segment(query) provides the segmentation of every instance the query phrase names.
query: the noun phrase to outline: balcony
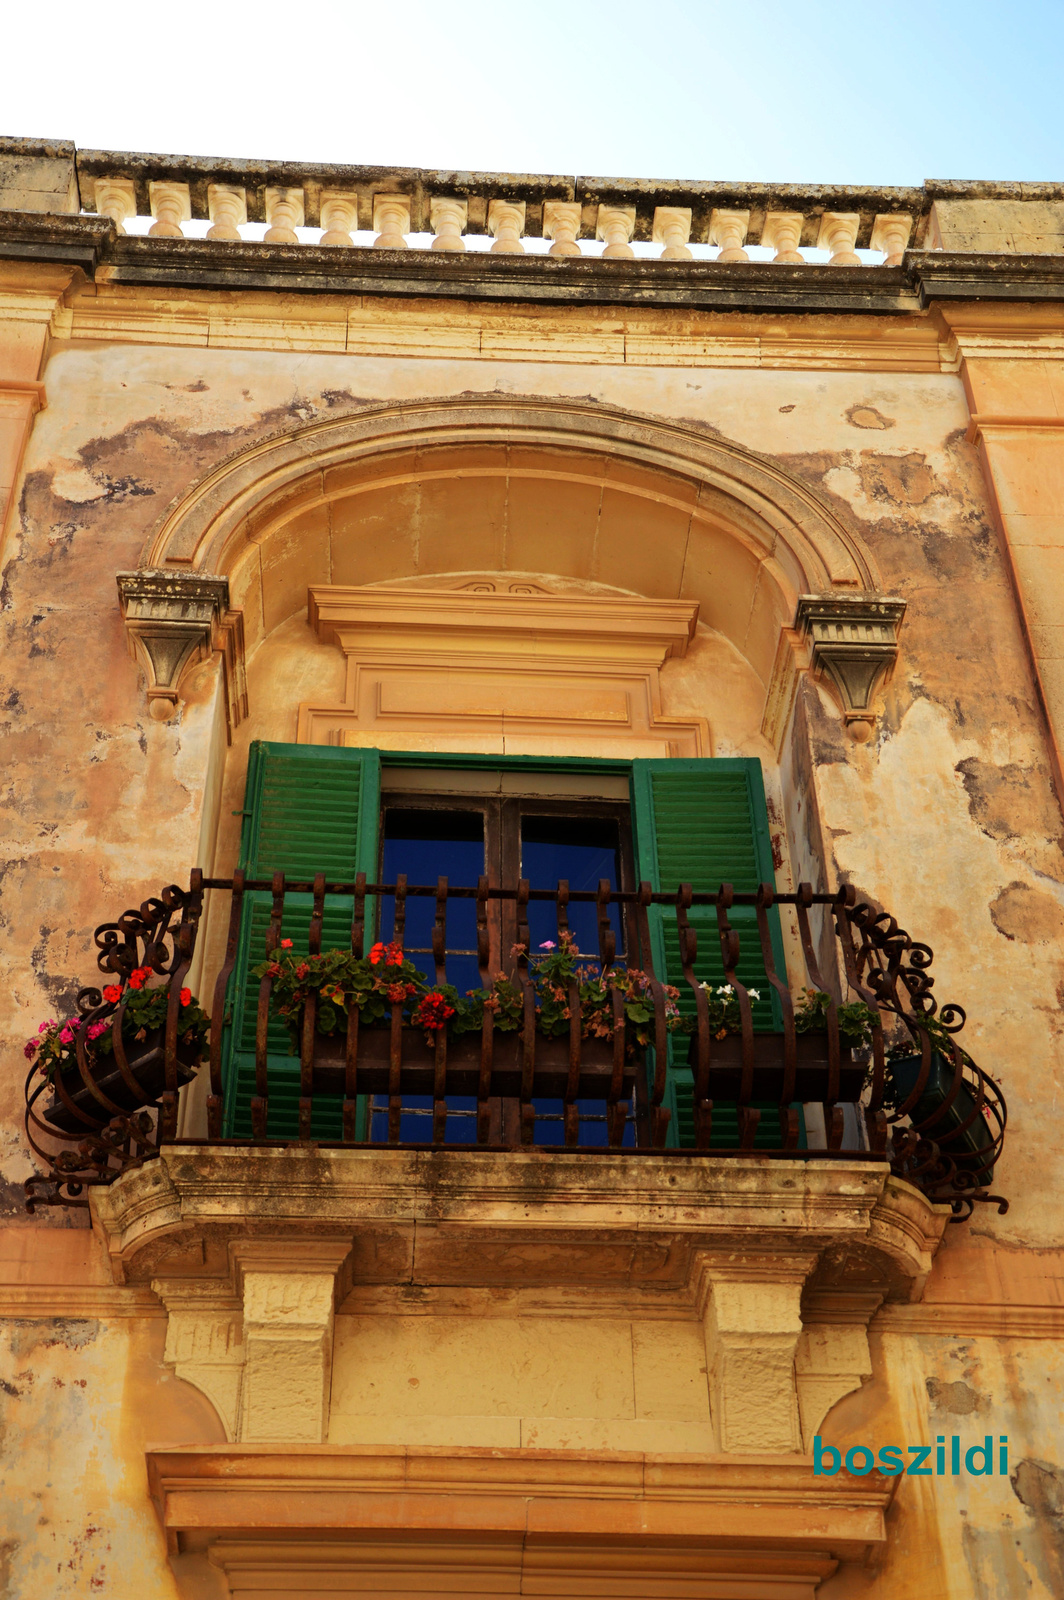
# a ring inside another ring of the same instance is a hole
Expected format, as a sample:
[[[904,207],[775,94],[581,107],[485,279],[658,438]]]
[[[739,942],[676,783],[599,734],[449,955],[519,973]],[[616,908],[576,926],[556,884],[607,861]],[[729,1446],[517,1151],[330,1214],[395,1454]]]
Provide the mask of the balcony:
[[[169,1146],[262,1150],[285,1148],[432,1151],[462,1145],[464,1158],[514,1149],[592,1162],[611,1155],[685,1165],[702,1161],[878,1163],[963,1221],[978,1202],[1008,1203],[989,1189],[1007,1123],[1004,1094],[958,1042],[965,1013],[933,996],[932,952],[850,888],[779,895],[766,883],[752,893],[635,890],[530,890],[528,883],[471,886],[391,884],[247,878],[239,871],[227,879],[193,873],[188,891],[173,885],[95,933],[105,987],[82,989],[68,1042],[47,1062],[35,1054],[26,1082],[26,1128],[44,1171],[27,1181],[27,1205],[88,1205],[87,1193],[158,1157]],[[228,937],[200,1049],[182,1016],[206,891],[229,897]],[[329,992],[312,986],[289,1008],[292,1054],[278,1048],[278,1001],[286,962],[310,973],[323,958],[323,932],[339,926],[350,946],[337,956],[348,975]],[[458,954],[447,923],[473,903],[483,1005],[471,1020],[445,986],[448,957]],[[403,945],[409,906],[432,901],[431,959],[436,981],[405,997],[389,980],[414,970]],[[553,917],[558,953],[573,946],[569,923],[578,910],[594,915],[598,953],[560,967],[532,949],[529,915]],[[772,920],[777,906],[793,908],[812,1000],[796,1003],[774,950]],[[199,1073],[206,1079],[200,1137],[178,1137],[179,1093]],[[242,933],[254,897],[265,926],[257,981]],[[245,1066],[228,1023],[239,984],[249,996]],[[387,902],[392,919],[391,941],[372,943],[378,907]],[[156,1023],[133,1031],[130,1018],[154,992]],[[354,991],[372,981],[379,1003],[367,1007]],[[242,1109],[233,1110],[243,1069],[247,1089]],[[855,1036],[854,1008],[866,1019]]]

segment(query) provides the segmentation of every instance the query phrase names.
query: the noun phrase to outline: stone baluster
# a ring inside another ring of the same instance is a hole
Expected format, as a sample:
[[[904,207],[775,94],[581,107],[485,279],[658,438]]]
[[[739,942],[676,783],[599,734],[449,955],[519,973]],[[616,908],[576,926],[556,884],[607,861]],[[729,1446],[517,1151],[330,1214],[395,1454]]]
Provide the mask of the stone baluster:
[[[776,250],[773,260],[775,264],[804,265],[805,261],[798,248],[804,223],[803,215],[799,213],[770,213],[766,217],[760,244]]]
[[[246,195],[244,188],[225,185],[210,184],[207,191],[209,215],[213,225],[208,231],[206,237],[211,240],[240,241],[239,225],[247,222]]]
[[[323,232],[318,244],[325,246],[352,248],[354,244],[352,236],[358,225],[358,209],[357,194],[323,189],[320,204],[320,219]]]
[[[408,195],[378,194],[373,200],[372,224],[377,236],[372,244],[375,249],[408,249],[408,242],[406,236],[411,230],[411,204]]]
[[[463,252],[467,248],[462,234],[468,220],[468,206],[466,201],[455,198],[434,198],[430,201],[430,222],[434,235],[430,247],[433,251]]]
[[[851,266],[860,266],[861,262],[855,251],[855,244],[860,222],[859,214],[825,213],[822,218],[817,247],[830,252],[829,265],[834,267]]]
[[[494,236],[490,251],[496,253],[524,253],[524,246],[521,237],[525,227],[526,203],[492,199],[489,204],[487,218],[489,232]]]
[[[162,181],[150,181],[149,186],[151,212],[155,220],[149,231],[149,237],[183,238],[181,223],[191,217],[189,186],[185,183]]]
[[[131,179],[97,178],[94,185],[96,211],[101,216],[107,217],[114,222],[118,234],[126,234],[125,222],[136,215],[137,210],[134,184]]]
[[[546,200],[543,209],[543,237],[554,240],[548,253],[553,256],[580,256],[581,252],[577,239],[581,223],[581,204],[574,202],[562,202],[554,200]]]
[[[720,253],[716,259],[719,264],[742,263],[750,261],[744,246],[749,223],[749,210],[741,211],[714,209],[710,218],[709,243],[720,246]]]
[[[883,265],[893,267],[901,264],[911,235],[913,220],[910,214],[882,214],[875,217],[870,244],[871,249],[884,252],[886,258]]]
[[[263,242],[271,244],[299,244],[296,228],[304,225],[304,199],[302,188],[267,187],[265,193],[265,208],[268,227]]]
[[[596,238],[606,241],[606,247],[602,253],[603,258],[624,259],[635,258],[629,241],[633,238],[635,227],[635,206],[607,206],[599,205]]]
[[[652,240],[665,246],[659,260],[692,260],[692,252],[688,247],[692,218],[691,208],[669,207],[657,207],[654,212],[652,234]]]

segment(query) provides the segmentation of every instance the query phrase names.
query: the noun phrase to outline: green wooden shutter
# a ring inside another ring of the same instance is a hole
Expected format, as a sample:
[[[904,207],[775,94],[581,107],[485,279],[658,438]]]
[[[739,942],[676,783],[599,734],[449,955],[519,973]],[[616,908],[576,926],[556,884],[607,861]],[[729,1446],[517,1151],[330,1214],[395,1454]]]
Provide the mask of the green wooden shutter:
[[[240,861],[249,878],[267,878],[280,869],[290,880],[306,881],[323,871],[330,882],[350,882],[363,870],[371,882],[376,880],[380,781],[379,751],[255,742],[250,749]],[[268,892],[254,891],[245,897],[237,961],[230,988],[231,1024],[227,1032],[224,1066],[225,1136],[251,1137],[250,1103],[255,1083],[255,1034],[259,984],[249,970],[263,959],[272,898]],[[271,1021],[268,1037],[269,1093],[267,1132],[272,1139],[298,1137],[299,1060],[289,1052],[288,1030]],[[322,928],[322,949],[349,948],[352,899],[328,898]],[[296,953],[306,952],[312,906],[311,894],[287,895],[283,928]],[[341,1097],[315,1097],[312,1136],[327,1141],[342,1138]],[[373,909],[367,901],[367,925]]]
[[[638,878],[650,881],[656,892],[671,892],[688,882],[696,892],[715,892],[725,881],[741,892],[754,892],[760,882],[776,882],[761,768],[758,759],[730,758],[679,759],[633,761],[632,802]],[[741,937],[738,978],[761,993],[753,1005],[754,1027],[761,1032],[782,1027],[778,997],[765,977],[754,907],[733,907],[728,918]],[[655,969],[680,990],[679,1006],[684,1015],[695,1015],[695,1000],[682,974],[675,918],[668,911],[652,907],[649,914]],[[679,1047],[671,1064],[666,1102],[672,1111],[668,1143],[693,1147],[693,1078]],[[698,936],[697,977],[715,984],[724,982],[715,908],[692,908],[688,917]],[[717,1101],[714,1106],[713,1144],[723,1146],[739,1144],[736,1108]],[[767,1106],[754,1142],[762,1149],[779,1145],[778,1121]],[[769,912],[774,960],[778,976],[786,977],[778,912]]]

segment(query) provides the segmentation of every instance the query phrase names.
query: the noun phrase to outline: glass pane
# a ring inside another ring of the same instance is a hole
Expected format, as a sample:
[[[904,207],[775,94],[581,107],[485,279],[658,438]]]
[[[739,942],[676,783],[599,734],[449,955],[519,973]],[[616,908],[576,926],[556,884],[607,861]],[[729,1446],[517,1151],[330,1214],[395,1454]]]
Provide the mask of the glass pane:
[[[434,887],[439,876],[446,876],[453,887],[474,887],[485,870],[485,816],[481,810],[450,811],[387,807],[384,812],[382,882],[394,883],[398,874],[405,873],[409,885]],[[447,980],[463,993],[481,985],[476,957],[476,916],[474,900],[447,901]],[[407,899],[404,946],[410,958],[430,982],[435,980],[435,968],[431,952],[435,897],[414,897]],[[394,896],[381,897],[380,937],[387,942],[394,932]]]
[[[431,1144],[433,1140],[433,1101],[431,1096],[407,1095],[402,1098],[402,1111],[400,1121],[400,1141],[404,1144]],[[476,1143],[476,1097],[448,1095],[445,1143],[471,1145]],[[386,1096],[372,1096],[370,1141],[374,1143],[388,1143],[388,1104]]]
[[[619,829],[616,821],[608,818],[575,818],[523,815],[521,821],[521,875],[529,880],[531,889],[556,889],[559,879],[568,879],[570,891],[597,891],[599,880],[605,878],[614,890],[619,886]],[[597,908],[592,904],[569,904],[568,913],[569,926],[581,952],[598,958]],[[529,925],[533,952],[547,940],[558,940],[556,908],[547,902],[529,904]],[[618,959],[622,951],[621,919],[615,906],[610,907],[610,919],[616,939]]]

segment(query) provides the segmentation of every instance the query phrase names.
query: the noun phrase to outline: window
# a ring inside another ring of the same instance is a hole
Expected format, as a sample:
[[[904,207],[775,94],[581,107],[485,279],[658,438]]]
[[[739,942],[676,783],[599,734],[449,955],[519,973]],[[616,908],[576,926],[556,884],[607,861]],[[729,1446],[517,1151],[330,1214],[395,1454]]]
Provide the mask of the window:
[[[562,879],[575,891],[595,891],[602,879],[613,889],[633,887],[629,806],[618,801],[488,793],[464,797],[420,795],[386,789],[382,792],[379,882],[393,884],[402,873],[410,884],[432,886],[442,875],[453,885],[474,886],[483,874],[494,887],[527,879],[531,889],[555,890]],[[475,905],[469,900],[454,900],[448,903],[445,979],[463,994],[482,985],[477,955]],[[431,942],[436,903],[426,898],[410,898],[405,909],[404,950],[429,981],[437,977]],[[519,936],[513,902],[490,901],[491,944],[504,971],[514,968],[509,954]],[[577,902],[568,907],[568,927],[580,950],[594,956],[599,949],[595,907]],[[527,906],[531,950],[560,937],[555,906],[533,901]],[[563,1143],[562,1102],[536,1100],[536,1143]],[[431,1097],[406,1098],[400,1137],[413,1143],[429,1137],[424,1121],[431,1116]],[[449,1099],[448,1142],[469,1142],[476,1100]],[[607,1144],[605,1116],[602,1106],[580,1103],[582,1144]],[[518,1142],[517,1104],[500,1103],[495,1112],[505,1142]],[[390,895],[380,900],[379,937],[390,940],[395,928],[395,899]],[[386,1139],[385,1100],[370,1105],[370,1138],[382,1142]],[[625,931],[616,907],[610,907],[618,959],[625,953]],[[630,1128],[625,1142],[634,1143],[634,1131]]]
[[[555,889],[559,878],[594,887],[602,876],[626,890],[645,880],[666,892],[686,881],[704,893],[728,881],[742,891],[774,878],[760,767],[756,759],[693,759],[612,761],[384,754],[375,750],[255,743],[250,755],[241,862],[250,878],[267,878],[280,869],[292,880],[309,882],[319,870],[332,882],[351,882],[361,870],[370,882],[392,882],[400,871],[412,882],[433,884],[443,874],[454,884],[474,884],[482,873],[499,884],[527,877],[534,886]],[[224,1052],[227,1135],[249,1137],[258,985],[248,971],[262,956],[271,905],[268,891],[247,895],[231,997],[231,1023]],[[271,1023],[268,1041],[270,1082],[269,1136],[295,1138],[299,1072],[284,1030]],[[449,910],[447,979],[461,989],[479,986],[474,925],[454,901]],[[649,919],[657,972],[679,987],[681,1010],[694,1009],[683,982],[674,925],[654,907]],[[690,1072],[679,1052],[669,1068],[670,1142],[693,1143]],[[431,978],[431,901],[408,900],[405,947]],[[690,915],[699,937],[699,974],[723,978],[713,908],[697,908]],[[322,949],[348,946],[352,903],[334,896],[327,900]],[[749,925],[739,974],[758,987],[761,970],[752,909],[735,908],[731,920],[740,932]],[[298,945],[307,939],[312,897],[303,894],[286,901],[285,932]],[[315,1097],[313,1136],[325,1141],[341,1139],[340,1106]],[[552,906],[531,904],[529,922],[533,947],[556,935]],[[512,906],[493,901],[499,952],[508,952],[516,935]],[[774,994],[763,980],[754,1025],[769,1030],[780,1024]],[[569,920],[581,949],[597,953],[596,928],[573,906]],[[381,936],[388,938],[395,905],[390,896],[371,909]],[[777,920],[772,913],[777,972],[786,971]],[[757,1143],[772,1147],[774,1118],[763,1118]],[[714,1113],[715,1142],[727,1116],[719,1104]],[[616,919],[617,952],[625,951],[626,928]],[[542,1139],[550,1140],[552,1123],[543,1123]]]

